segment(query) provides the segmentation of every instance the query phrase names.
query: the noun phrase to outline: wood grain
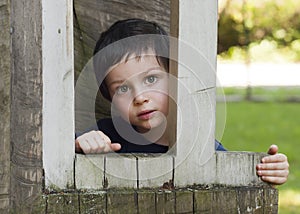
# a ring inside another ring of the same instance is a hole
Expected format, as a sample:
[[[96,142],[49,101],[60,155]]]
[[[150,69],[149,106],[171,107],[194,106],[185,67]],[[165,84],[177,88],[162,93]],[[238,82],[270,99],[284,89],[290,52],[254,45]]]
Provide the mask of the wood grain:
[[[42,192],[43,175],[42,166],[42,71],[42,54],[41,50],[42,40],[42,18],[41,1],[34,1],[19,0],[15,1],[11,1],[11,24],[13,28],[12,39],[12,57],[11,90],[11,188],[10,197],[14,212],[31,213],[37,200]]]
[[[10,52],[10,15],[9,11],[10,5],[10,1],[0,1],[0,60],[0,124],[0,163],[0,213],[4,213],[8,212],[9,205],[10,171],[10,113],[11,115],[10,106],[10,65],[11,61]]]

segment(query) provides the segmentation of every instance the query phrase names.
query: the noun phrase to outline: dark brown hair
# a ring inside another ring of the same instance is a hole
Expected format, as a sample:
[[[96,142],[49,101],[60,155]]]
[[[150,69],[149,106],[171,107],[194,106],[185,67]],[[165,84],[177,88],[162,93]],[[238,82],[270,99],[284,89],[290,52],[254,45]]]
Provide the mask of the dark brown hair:
[[[101,33],[100,37],[97,42],[94,51],[93,64],[96,77],[98,81],[101,94],[107,99],[111,101],[111,98],[106,84],[105,83],[105,77],[109,68],[118,63],[125,58],[126,62],[130,56],[135,55],[137,57],[151,49],[156,56],[158,62],[168,73],[169,65],[169,40],[166,31],[161,27],[155,23],[140,19],[128,19],[115,22],[109,29]]]

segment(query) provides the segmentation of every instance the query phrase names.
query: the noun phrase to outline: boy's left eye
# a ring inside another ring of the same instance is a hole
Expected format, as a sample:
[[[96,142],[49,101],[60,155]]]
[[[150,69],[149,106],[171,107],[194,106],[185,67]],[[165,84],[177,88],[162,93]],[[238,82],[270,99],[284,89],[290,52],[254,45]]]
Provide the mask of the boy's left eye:
[[[157,81],[157,77],[155,76],[148,76],[147,78],[146,76],[145,83],[147,84],[151,83],[149,84],[156,82]]]
[[[122,85],[118,87],[116,91],[117,94],[124,94],[128,92],[129,88],[127,85]]]

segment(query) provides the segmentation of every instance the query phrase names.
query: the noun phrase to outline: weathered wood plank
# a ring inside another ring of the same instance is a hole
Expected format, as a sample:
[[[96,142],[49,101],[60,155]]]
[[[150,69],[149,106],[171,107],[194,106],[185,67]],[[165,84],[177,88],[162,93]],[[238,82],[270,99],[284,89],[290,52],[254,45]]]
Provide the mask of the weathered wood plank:
[[[47,202],[46,197],[45,197],[40,193],[41,194],[36,194],[33,196],[31,196],[21,195],[25,198],[21,199],[25,201],[26,202],[18,205],[14,203],[16,200],[11,202],[10,209],[10,213],[26,214],[31,213],[46,213]],[[38,190],[33,188],[23,188],[24,193],[25,191],[38,192]]]
[[[176,189],[172,191],[161,191],[157,189],[153,189],[133,191],[132,189],[119,189],[103,191],[84,192],[78,193],[65,193],[44,195],[41,205],[47,208],[46,213],[78,213],[80,210],[80,213],[277,213],[278,209],[278,191],[270,186],[263,187],[259,186],[244,187],[238,186],[217,186],[211,186],[193,187],[181,189]],[[34,213],[42,213],[42,208],[39,212],[31,212]]]
[[[237,196],[236,192],[234,188],[232,189],[229,188],[227,189],[214,190],[213,194],[213,198],[212,213],[220,213],[229,214],[236,213],[238,209],[236,208],[238,207],[237,200]]]
[[[270,213],[274,214],[278,213],[278,190],[274,188],[264,188],[263,191],[264,206],[263,211],[265,213]]]
[[[193,203],[193,192],[188,190],[179,190],[175,192],[176,202],[176,213],[186,213],[184,214],[192,213],[194,212]]]
[[[228,185],[232,185],[236,186],[241,185],[241,186],[254,185],[267,185],[266,183],[262,182],[260,178],[256,175],[256,164],[260,163],[260,159],[268,154],[262,153],[240,152],[216,152],[216,183]]]
[[[194,213],[201,213],[206,214],[212,213],[212,209],[214,205],[213,196],[213,192],[209,190],[199,190],[195,189],[194,192]]]
[[[105,156],[103,155],[81,155],[77,154],[76,156],[75,165],[75,179],[76,189],[103,189],[104,183],[104,160]]]
[[[43,165],[45,172],[45,184],[46,188],[64,189],[69,188],[74,188],[73,169],[75,153],[74,134],[74,79],[73,40],[73,33],[72,0],[60,1],[53,1],[41,0],[43,5],[42,12],[43,31],[42,32],[42,68],[43,100],[42,104],[43,112],[42,122],[43,142]]]
[[[214,150],[215,110],[215,93],[216,79],[215,75],[216,63],[217,15],[217,1],[201,1],[193,0],[189,1],[179,0],[179,22],[178,37],[179,41],[178,54],[178,87],[177,116],[180,120],[177,121],[177,154],[175,158],[175,175],[174,179],[175,185],[180,187],[197,183],[212,183],[215,177],[215,172],[210,170],[215,166],[213,160]],[[189,20],[197,20],[196,24]]]
[[[106,212],[106,192],[94,192],[92,193],[85,193],[79,194],[80,200],[80,213],[85,214],[105,214]]]
[[[164,183],[168,182],[173,179],[173,158],[171,155],[165,154],[161,154],[160,156],[156,155],[150,155],[145,154],[144,156],[140,155],[137,155],[138,161],[138,176],[139,188],[141,188],[162,187]]]
[[[114,214],[133,213],[131,214],[137,213],[137,193],[131,190],[125,191],[119,190],[116,192],[107,192],[107,213],[110,214],[110,213]]]
[[[239,209],[241,213],[262,213],[264,212],[263,208],[264,206],[263,191],[264,193],[263,189],[247,187],[242,187],[237,189],[238,211]]]
[[[156,213],[175,213],[175,192],[173,191],[158,191],[156,194]]]
[[[185,89],[179,87],[178,109],[183,109],[178,112],[178,118],[182,118],[177,123],[177,154],[175,157],[175,171],[174,182],[176,186],[183,187],[187,185],[211,183],[214,183],[215,177],[215,156],[214,139],[215,117],[215,101],[214,99],[215,95],[214,88],[200,93],[191,93]]]
[[[10,53],[10,12],[9,14],[10,6],[10,2],[5,0],[0,1],[0,58],[0,122],[0,154],[1,152],[0,159],[0,212],[6,213],[9,209],[9,199],[10,177],[10,113],[11,115],[10,108],[10,67],[11,60]]]
[[[1,194],[0,197],[0,213],[9,213],[9,207],[10,203],[9,198],[9,194]]]
[[[137,189],[137,182],[138,178],[137,171],[137,158],[133,155],[108,154],[106,157],[105,166],[105,179],[106,185],[104,185],[108,188],[130,188]]]
[[[56,214],[60,213],[71,214],[75,214],[80,213],[78,197],[78,194],[76,193],[64,193],[60,194],[51,194],[47,195],[47,208],[46,213],[49,214]]]
[[[152,214],[156,212],[155,202],[156,198],[156,195],[154,190],[150,190],[148,191],[137,191],[138,197],[138,213],[139,213],[148,214],[146,213]]]
[[[11,183],[10,195],[12,207],[16,212],[23,211],[20,213],[31,213],[37,197],[39,199],[42,189],[43,176],[42,169],[42,53],[41,49],[42,41],[42,10],[41,1],[34,1],[18,0],[16,1],[11,1],[11,17],[10,15],[12,30],[12,45],[11,49],[12,53],[11,94],[11,123]]]

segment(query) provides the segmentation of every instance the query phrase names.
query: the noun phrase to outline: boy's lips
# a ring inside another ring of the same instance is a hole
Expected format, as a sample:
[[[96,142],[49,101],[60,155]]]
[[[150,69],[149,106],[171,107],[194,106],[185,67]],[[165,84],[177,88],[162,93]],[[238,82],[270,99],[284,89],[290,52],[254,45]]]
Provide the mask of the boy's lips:
[[[143,120],[147,120],[150,119],[155,111],[156,110],[145,110],[140,112],[137,114],[137,116],[138,118]]]

